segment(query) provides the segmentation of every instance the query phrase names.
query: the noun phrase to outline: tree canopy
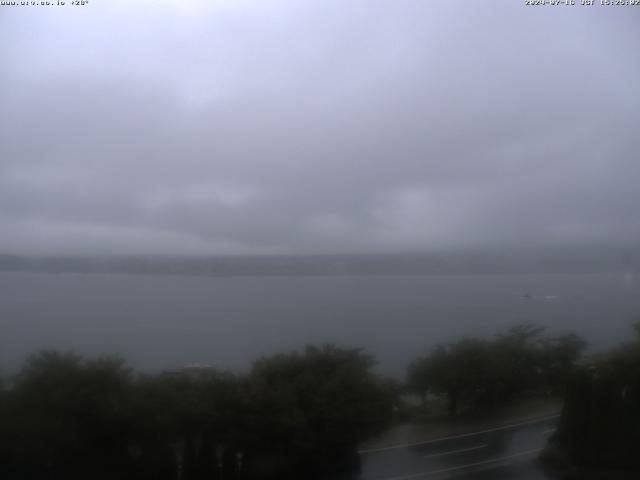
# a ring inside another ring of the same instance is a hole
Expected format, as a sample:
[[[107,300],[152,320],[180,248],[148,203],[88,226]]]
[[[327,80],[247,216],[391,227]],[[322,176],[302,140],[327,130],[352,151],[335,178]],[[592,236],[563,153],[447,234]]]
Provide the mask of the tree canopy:
[[[428,394],[444,395],[448,400],[450,415],[455,416],[462,410],[478,411],[498,406],[528,392],[560,393],[568,375],[585,346],[585,342],[574,334],[550,337],[544,335],[545,329],[524,323],[514,327],[493,339],[468,338],[449,344],[436,346],[430,354],[419,358],[410,365],[407,371],[407,385],[410,391],[424,396]]]
[[[0,429],[0,475],[10,479],[160,479],[236,478],[311,478],[327,470],[327,466],[338,468],[354,467],[356,445],[386,425],[391,417],[394,391],[385,380],[372,373],[373,358],[358,350],[347,350],[328,345],[257,360],[248,374],[236,375],[204,366],[188,368],[156,375],[136,375],[118,358],[85,359],[72,353],[44,351],[29,358],[9,389],[0,389],[0,418],[5,428]]]

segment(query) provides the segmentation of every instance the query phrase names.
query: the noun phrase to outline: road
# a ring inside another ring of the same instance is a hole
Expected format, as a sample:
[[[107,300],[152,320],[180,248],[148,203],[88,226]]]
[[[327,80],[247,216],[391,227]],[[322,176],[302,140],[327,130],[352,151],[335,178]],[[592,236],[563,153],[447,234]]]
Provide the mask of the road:
[[[430,440],[371,448],[361,451],[362,470],[357,480],[396,480],[445,479],[449,478],[462,479],[482,479],[547,480],[551,478],[541,469],[536,460],[541,450],[554,429],[558,416],[554,415],[521,420],[482,430]]]

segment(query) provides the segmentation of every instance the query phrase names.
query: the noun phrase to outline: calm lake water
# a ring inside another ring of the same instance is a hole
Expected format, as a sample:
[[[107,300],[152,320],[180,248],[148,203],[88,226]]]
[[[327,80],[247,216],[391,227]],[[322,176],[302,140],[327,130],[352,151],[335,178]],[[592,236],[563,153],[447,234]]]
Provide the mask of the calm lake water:
[[[410,360],[439,342],[451,341],[467,335],[490,336],[523,321],[547,326],[552,333],[574,331],[586,338],[595,349],[613,346],[631,336],[630,321],[640,318],[640,282],[622,274],[478,275],[456,276],[215,277],[0,273],[0,367],[5,373],[14,371],[27,354],[43,348],[71,349],[84,354],[116,353],[124,356],[137,370],[154,371],[196,362],[242,371],[261,355],[302,347],[308,343],[332,342],[344,346],[361,346],[378,358],[381,372],[401,376]]]

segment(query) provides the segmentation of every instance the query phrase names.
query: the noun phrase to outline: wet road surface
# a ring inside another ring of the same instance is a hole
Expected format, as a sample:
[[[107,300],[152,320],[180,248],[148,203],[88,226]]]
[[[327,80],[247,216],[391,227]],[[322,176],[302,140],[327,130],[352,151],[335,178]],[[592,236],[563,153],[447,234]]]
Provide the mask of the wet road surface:
[[[360,480],[393,480],[444,479],[448,478],[465,479],[484,479],[547,480],[553,478],[543,471],[537,460],[539,453],[545,445],[549,436],[553,433],[558,416],[552,415],[531,419],[526,419],[482,430],[425,441],[379,447],[361,450],[362,470],[359,476],[354,477]]]

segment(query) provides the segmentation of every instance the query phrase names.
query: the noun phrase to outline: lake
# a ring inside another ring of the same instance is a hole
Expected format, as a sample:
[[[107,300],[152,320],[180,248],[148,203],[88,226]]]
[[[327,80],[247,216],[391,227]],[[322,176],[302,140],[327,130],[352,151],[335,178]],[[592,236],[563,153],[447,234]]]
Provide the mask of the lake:
[[[596,349],[615,345],[632,335],[629,323],[640,316],[640,283],[631,276],[615,273],[590,274],[369,276],[249,276],[225,277],[12,273],[0,273],[0,369],[6,373],[14,372],[26,355],[43,348],[71,349],[83,354],[119,354],[138,370],[151,371],[174,368],[190,363],[204,363],[234,370],[244,370],[259,356],[325,342],[361,347],[378,358],[380,372],[401,377],[409,361],[438,343],[452,341],[468,335],[491,336],[517,323],[530,322],[549,327],[549,333],[578,332]]]

